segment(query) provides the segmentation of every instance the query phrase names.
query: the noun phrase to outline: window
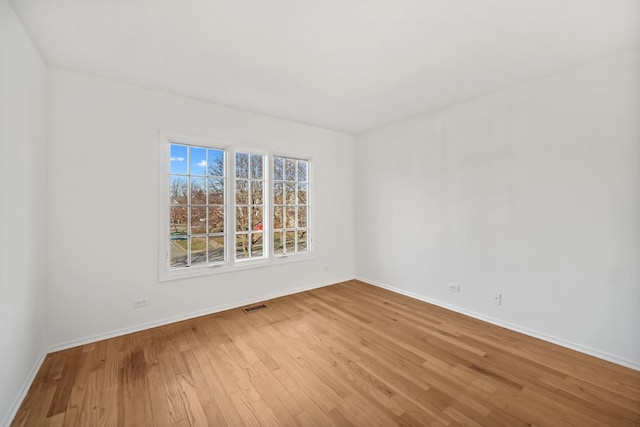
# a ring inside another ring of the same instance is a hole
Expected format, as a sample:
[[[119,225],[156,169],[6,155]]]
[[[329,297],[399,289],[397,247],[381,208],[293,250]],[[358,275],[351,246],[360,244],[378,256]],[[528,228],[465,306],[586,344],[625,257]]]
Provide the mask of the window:
[[[225,262],[225,202],[225,173],[224,150],[176,144],[170,144],[170,188],[169,207],[170,211],[169,222],[170,229],[169,264],[171,268],[181,268]]]
[[[236,249],[235,256],[236,260],[259,258],[264,256],[263,240],[264,218],[264,156],[260,154],[254,154],[242,152],[236,152],[235,159],[235,218],[236,230],[235,235]]]
[[[190,137],[171,137],[162,135],[162,162],[168,166],[161,175],[161,223],[160,272],[161,280],[286,262],[310,258],[312,254],[311,238],[310,159],[299,156],[274,155],[266,150],[245,149]]]
[[[286,254],[307,251],[308,219],[308,161],[304,160],[282,157],[274,157],[273,164],[273,245],[275,254]]]

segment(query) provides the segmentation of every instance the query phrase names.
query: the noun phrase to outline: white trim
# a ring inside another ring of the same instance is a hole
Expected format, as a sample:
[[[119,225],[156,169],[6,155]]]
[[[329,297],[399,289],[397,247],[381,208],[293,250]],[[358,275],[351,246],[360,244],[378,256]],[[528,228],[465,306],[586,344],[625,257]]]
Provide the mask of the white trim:
[[[159,282],[166,282],[176,280],[205,276],[213,274],[230,273],[259,268],[271,267],[287,263],[298,262],[313,260],[317,257],[312,253],[305,252],[301,253],[289,254],[285,257],[276,255],[270,259],[265,257],[254,259],[239,260],[232,264],[217,264],[207,267],[205,266],[201,267],[178,269],[166,272],[163,276],[159,278]]]
[[[265,295],[258,297],[195,311],[185,314],[177,315],[166,318],[112,331],[72,340],[58,344],[53,344],[49,346],[48,352],[50,353],[92,343],[99,341],[145,330],[174,323],[241,307],[252,304],[299,293],[351,280],[353,280],[353,276],[333,279],[329,282],[322,282],[306,286],[288,289],[283,291]]]
[[[29,374],[25,380],[20,390],[13,403],[10,407],[8,412],[0,423],[0,426],[9,427],[17,414],[28,392],[48,353],[44,351],[41,351]]]
[[[599,350],[550,335],[518,325],[488,316],[447,303],[418,294],[388,285],[360,276],[356,276],[356,279],[381,288],[428,303],[477,319],[517,332],[592,356],[613,363],[638,371],[640,371],[640,363],[633,361]]]

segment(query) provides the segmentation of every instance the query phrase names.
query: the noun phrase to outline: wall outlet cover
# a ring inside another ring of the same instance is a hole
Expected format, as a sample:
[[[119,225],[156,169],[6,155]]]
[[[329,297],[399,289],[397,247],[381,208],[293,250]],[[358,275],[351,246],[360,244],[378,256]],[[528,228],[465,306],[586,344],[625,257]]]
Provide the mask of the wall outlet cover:
[[[497,305],[501,305],[501,294],[499,293],[493,293],[491,298],[492,304]]]
[[[138,308],[146,306],[149,304],[149,299],[147,298],[142,298],[138,299],[134,299],[132,303],[133,304],[133,308]]]

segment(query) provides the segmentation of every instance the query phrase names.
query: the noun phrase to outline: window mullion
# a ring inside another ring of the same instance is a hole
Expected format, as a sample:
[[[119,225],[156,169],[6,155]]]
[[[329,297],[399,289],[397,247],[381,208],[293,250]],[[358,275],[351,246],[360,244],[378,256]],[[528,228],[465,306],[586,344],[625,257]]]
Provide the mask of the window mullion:
[[[298,172],[299,166],[299,160],[295,160],[295,170],[294,177],[295,181],[294,186],[294,242],[294,248],[295,252],[298,252],[298,247],[299,241],[298,243],[299,234],[298,236],[299,204],[298,202],[299,198]]]
[[[251,171],[252,157],[253,156],[249,155],[248,174],[248,181],[247,186],[248,190],[247,197],[247,224],[248,232],[247,236],[248,252],[248,258],[251,259],[252,257],[252,230],[253,216],[252,201],[253,181],[251,178]]]
[[[226,175],[230,181],[231,188],[227,195],[227,204],[228,208],[226,212],[230,223],[226,230],[226,234],[229,241],[227,254],[230,264],[235,264],[236,240],[236,205],[235,201],[236,189],[236,179],[235,175],[236,163],[235,156],[236,158],[236,150],[230,151],[228,154],[229,167],[226,172]]]
[[[191,192],[192,188],[190,169],[191,150],[190,147],[187,150],[187,183],[188,187],[187,192],[187,228],[186,232],[187,242],[187,267],[191,267],[192,262],[191,257],[191,210],[192,196]]]
[[[210,233],[209,223],[210,209],[209,211],[210,203],[210,191],[209,187],[210,183],[209,170],[209,150],[206,150],[205,155],[206,164],[205,179],[205,211],[204,209],[205,217],[205,264],[208,265],[210,264],[209,256],[210,250],[209,251],[210,238],[209,231]]]

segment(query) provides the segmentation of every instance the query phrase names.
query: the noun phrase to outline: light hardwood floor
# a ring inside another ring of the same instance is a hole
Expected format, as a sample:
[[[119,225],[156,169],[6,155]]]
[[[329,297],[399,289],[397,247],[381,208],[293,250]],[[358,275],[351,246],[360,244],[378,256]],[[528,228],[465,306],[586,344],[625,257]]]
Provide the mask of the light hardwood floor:
[[[640,426],[640,373],[357,281],[352,281],[265,302],[269,308],[246,315],[239,308],[83,346],[48,355],[12,425],[16,426],[295,426],[299,425],[340,426],[420,426]]]

